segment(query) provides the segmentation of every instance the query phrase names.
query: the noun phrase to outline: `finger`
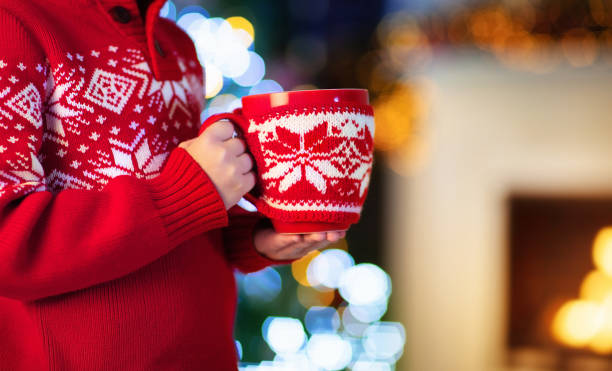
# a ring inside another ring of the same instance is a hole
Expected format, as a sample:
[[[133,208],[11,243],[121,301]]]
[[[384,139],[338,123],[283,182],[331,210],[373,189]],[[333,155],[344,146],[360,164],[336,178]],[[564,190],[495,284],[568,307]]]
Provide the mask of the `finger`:
[[[326,233],[322,232],[320,233],[312,233],[304,235],[304,241],[308,243],[316,242],[320,242],[325,240],[326,238]]]
[[[253,171],[248,172],[242,176],[242,181],[241,183],[243,187],[244,193],[249,192],[255,186],[256,182],[256,180],[255,175]]]
[[[238,156],[244,153],[246,149],[246,145],[245,145],[244,141],[238,138],[231,138],[227,140],[226,140],[224,144],[225,145],[228,152],[233,155]]]
[[[295,244],[300,241],[299,236],[295,235],[287,234],[280,234],[276,232],[272,229],[270,229],[269,240],[270,241],[269,245],[272,246],[275,251],[280,251],[290,246]]]
[[[228,139],[232,138],[234,131],[234,125],[228,120],[221,120],[216,122],[206,129],[204,132],[206,135],[210,135],[219,140],[224,141]]]
[[[179,142],[179,147],[184,149],[190,146],[191,144],[195,139],[194,138],[187,140],[180,143]]]
[[[343,238],[342,233],[344,232],[338,231],[330,231],[332,232],[327,232],[327,236],[326,237],[327,241],[332,242],[336,242],[342,238]]]
[[[246,153],[243,153],[237,157],[237,163],[238,161],[237,167],[239,171],[243,174],[245,174],[249,172],[253,167],[253,162],[250,155]]]
[[[296,256],[301,257],[307,255],[309,252],[323,248],[329,244],[329,242],[324,240],[319,242],[299,242],[288,245],[282,248],[277,251],[281,254],[289,256]]]
[[[279,240],[283,248],[300,242],[302,241],[301,236],[297,234],[278,234],[279,238]]]

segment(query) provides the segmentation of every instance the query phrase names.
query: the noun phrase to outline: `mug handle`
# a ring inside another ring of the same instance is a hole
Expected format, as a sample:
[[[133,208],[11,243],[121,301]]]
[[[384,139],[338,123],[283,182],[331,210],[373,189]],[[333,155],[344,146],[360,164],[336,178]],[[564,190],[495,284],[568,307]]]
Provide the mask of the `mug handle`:
[[[211,115],[202,124],[198,132],[198,136],[202,134],[205,130],[213,124],[221,120],[226,119],[232,122],[237,129],[237,136],[244,138],[243,133],[248,130],[249,122],[242,114],[242,110],[238,108],[231,113],[223,113]],[[257,211],[257,205],[259,201],[256,197],[249,193],[247,193],[242,197],[256,209],[253,209],[241,199],[237,205],[248,211],[255,212]]]
[[[249,124],[247,119],[241,114],[242,110],[238,108],[232,112],[216,114],[212,115],[205,120],[202,124],[199,130],[198,136],[202,134],[208,127],[220,120],[225,119],[230,121],[242,132],[238,133],[241,134],[248,129]]]

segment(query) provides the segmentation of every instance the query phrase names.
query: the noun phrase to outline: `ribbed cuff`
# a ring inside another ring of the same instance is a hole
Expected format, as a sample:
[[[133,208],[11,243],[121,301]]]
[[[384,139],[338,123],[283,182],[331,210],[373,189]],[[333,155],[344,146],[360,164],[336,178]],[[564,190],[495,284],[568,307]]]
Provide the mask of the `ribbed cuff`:
[[[257,213],[251,213],[247,214],[238,207],[230,208],[230,224],[225,230],[225,242],[227,243],[228,257],[231,263],[239,270],[244,273],[249,273],[258,271],[269,266],[289,264],[295,260],[273,260],[259,253],[256,249],[254,243],[254,235],[257,230],[271,227],[270,221],[261,214]]]
[[[175,246],[197,235],[213,229],[222,228],[228,224],[228,215],[221,197],[205,172],[193,158],[183,148],[176,148],[171,154],[161,174],[157,177],[149,181],[149,190],[167,231],[170,242]]]

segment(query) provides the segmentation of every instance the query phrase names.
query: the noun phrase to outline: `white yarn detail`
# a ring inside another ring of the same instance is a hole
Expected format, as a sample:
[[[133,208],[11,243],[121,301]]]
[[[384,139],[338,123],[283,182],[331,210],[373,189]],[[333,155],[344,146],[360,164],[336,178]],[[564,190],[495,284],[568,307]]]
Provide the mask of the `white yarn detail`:
[[[270,117],[262,123],[258,123],[251,118],[248,133],[259,132],[260,140],[265,138],[265,133],[274,132],[278,126],[297,134],[304,134],[311,131],[322,122],[327,122],[329,125],[329,135],[333,127],[340,130],[339,136],[353,138],[357,137],[359,130],[365,126],[374,138],[374,131],[375,133],[374,117],[371,115],[355,112],[350,107],[346,107],[346,111],[330,112],[314,112],[294,115],[294,114],[287,113],[279,117]]]
[[[261,175],[262,179],[267,180],[266,189],[276,188],[282,194],[304,179],[317,189],[320,194],[326,194],[330,186],[329,181],[347,179],[360,182],[357,188],[360,197],[363,196],[369,182],[368,173],[372,165],[373,153],[361,153],[356,143],[366,140],[366,132],[370,132],[370,141],[373,137],[374,123],[373,116],[361,113],[346,107],[345,111],[316,112],[299,114],[287,113],[281,116],[271,117],[259,124],[254,120],[250,120],[249,133],[257,133],[267,167]],[[332,148],[320,147],[306,148],[306,138],[308,134],[313,141],[312,135],[318,135],[317,140],[323,141],[326,137],[340,138],[340,144]],[[286,138],[279,135],[277,128],[282,128],[299,137],[299,144],[294,141],[285,142]],[[284,143],[287,150],[277,153],[279,146],[271,146],[272,143]],[[324,133],[316,131],[325,128]],[[270,182],[277,178],[279,182]]]
[[[263,195],[262,200],[272,208],[287,211],[318,211],[339,212],[360,213],[363,207],[359,206],[354,206],[343,204],[336,204],[318,200],[316,201],[305,200],[298,203],[290,203],[287,201],[273,199]]]

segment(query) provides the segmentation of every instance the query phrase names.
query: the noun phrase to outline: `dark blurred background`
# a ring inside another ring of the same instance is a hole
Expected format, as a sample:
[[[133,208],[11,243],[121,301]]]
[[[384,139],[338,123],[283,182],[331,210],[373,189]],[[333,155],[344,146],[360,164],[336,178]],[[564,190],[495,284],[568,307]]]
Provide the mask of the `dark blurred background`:
[[[612,147],[609,143],[612,136],[612,0],[379,0],[252,1],[248,0],[174,0],[161,11],[192,35],[207,76],[207,106],[201,117],[238,107],[242,96],[273,91],[336,88],[367,88],[376,114],[375,166],[361,222],[351,228],[345,241],[295,263],[244,276],[238,274],[240,300],[235,333],[243,370],[413,370],[417,371],[562,370],[612,370],[612,232],[605,228],[612,224]]]

